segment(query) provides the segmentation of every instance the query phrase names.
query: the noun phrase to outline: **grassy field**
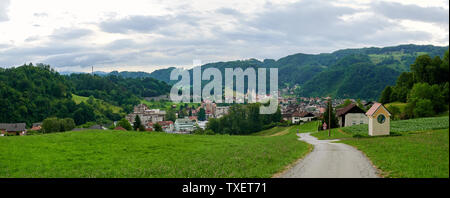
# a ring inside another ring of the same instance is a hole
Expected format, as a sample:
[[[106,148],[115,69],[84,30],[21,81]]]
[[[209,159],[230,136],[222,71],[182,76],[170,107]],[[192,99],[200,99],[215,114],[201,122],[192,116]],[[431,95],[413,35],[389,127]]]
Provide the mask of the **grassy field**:
[[[313,121],[298,125],[294,125],[294,126],[290,128],[290,132],[297,132],[297,128],[300,133],[314,132],[317,132],[318,128],[318,126],[320,123],[320,121]]]
[[[205,177],[223,178],[234,177],[270,177],[301,157],[309,151],[309,145],[297,140],[295,133],[289,133],[285,135],[270,137],[217,135],[208,136],[196,135],[181,135],[161,133],[148,133],[113,131],[100,131],[92,130],[86,131],[59,133],[31,136],[22,136],[0,137],[0,177],[45,177],[102,178],[106,177],[119,178],[129,177],[134,178],[153,178],[157,177],[182,178]]]
[[[384,171],[384,176],[389,177],[424,178],[449,178],[449,129],[442,129],[440,130],[428,130],[414,133],[410,133],[406,135],[393,137],[361,138],[346,139],[341,142],[354,146],[365,153],[378,168]]]
[[[118,113],[123,112],[123,110],[122,108],[108,103],[102,100],[96,99],[94,100],[97,102],[99,102],[101,108],[104,109],[110,109],[114,112],[112,113]],[[81,103],[82,102],[88,102],[86,101],[90,98],[88,97],[80,96],[73,94],[72,95],[72,100],[77,104]]]
[[[410,132],[427,130],[444,129],[449,128],[449,116],[442,116],[440,117],[421,118],[415,119],[403,120],[395,121],[391,121],[391,133],[395,135],[404,134]],[[320,139],[331,139],[350,138],[356,135],[363,137],[368,137],[368,127],[367,123],[362,125],[356,125],[348,127],[344,127],[337,129],[331,129],[331,136],[328,136],[328,131],[321,131],[317,133],[313,133],[312,135]]]
[[[279,126],[275,127],[265,130],[255,133],[254,133],[250,135],[259,136],[269,136],[282,135],[288,133],[297,133],[297,128],[300,133],[315,132],[317,132],[317,127],[320,122],[321,121],[312,121],[299,125],[295,125],[288,127],[283,127]]]

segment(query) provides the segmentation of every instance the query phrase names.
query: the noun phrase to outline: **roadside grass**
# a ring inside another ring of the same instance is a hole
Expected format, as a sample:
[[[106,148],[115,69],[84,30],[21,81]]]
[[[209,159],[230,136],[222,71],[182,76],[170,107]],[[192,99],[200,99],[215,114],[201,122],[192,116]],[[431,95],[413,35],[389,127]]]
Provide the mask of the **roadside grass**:
[[[417,133],[410,133],[405,135],[392,137],[355,138],[342,140],[341,142],[351,145],[364,152],[371,160],[377,168],[382,169],[384,177],[405,178],[449,178],[449,128],[437,130],[428,130]]]
[[[391,120],[391,126],[390,130],[392,135],[396,135],[403,134],[411,132],[428,130],[432,130],[449,128],[449,116],[442,116],[440,117],[418,118],[417,119],[401,120],[395,121]],[[316,133],[311,134],[319,139],[332,139],[351,138],[355,136],[364,137],[368,137],[368,124],[363,124],[361,125],[356,125],[348,127],[344,127],[337,129],[331,129],[331,136],[328,136],[328,131],[320,131]]]
[[[116,106],[104,101],[99,99],[95,99],[96,102],[99,102],[101,108],[104,109],[111,109],[113,113],[119,113],[123,112],[123,109],[120,107]],[[84,102],[86,103],[89,98],[89,97],[80,96],[73,94],[72,95],[72,100],[77,104],[81,104],[79,103]]]
[[[36,136],[22,136],[0,137],[0,178],[15,178],[19,177],[32,178],[152,178],[184,178],[209,177],[213,178],[246,177],[262,177],[267,178],[281,171],[288,165],[305,155],[308,151],[310,146],[306,143],[297,140],[295,133],[289,133],[285,135],[270,137],[215,135],[186,135],[159,133],[153,132],[148,133],[101,130],[89,130],[83,131],[48,134]]]
[[[290,132],[294,132],[296,133],[298,129],[300,133],[315,132],[317,132],[320,121],[311,121],[300,125],[295,125],[290,128]]]
[[[354,136],[351,134],[347,133],[342,130],[342,128],[333,128],[335,129],[331,129],[330,137],[329,135],[328,137],[328,130],[323,130],[315,133],[311,133],[311,135],[318,138],[319,140],[334,139],[352,138]]]

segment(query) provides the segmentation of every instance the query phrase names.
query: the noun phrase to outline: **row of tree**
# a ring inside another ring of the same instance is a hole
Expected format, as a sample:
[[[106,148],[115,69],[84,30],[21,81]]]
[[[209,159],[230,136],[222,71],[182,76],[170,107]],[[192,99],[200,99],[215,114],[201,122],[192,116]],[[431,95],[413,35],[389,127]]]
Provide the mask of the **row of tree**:
[[[272,124],[276,123],[281,122],[282,118],[281,112],[279,108],[277,109],[276,113],[272,114],[260,114],[259,111],[261,104],[257,103],[251,104],[236,104],[231,106],[227,114],[222,117],[217,119],[213,118],[209,119],[207,125],[207,130],[211,130],[215,133],[226,134],[236,134],[243,135],[252,133],[257,132],[270,127],[275,126]]]
[[[71,118],[65,118],[63,119],[54,117],[52,118],[48,118],[43,121],[42,125],[42,129],[41,129],[43,133],[47,133],[60,132],[69,131],[75,128],[75,123],[73,119]]]

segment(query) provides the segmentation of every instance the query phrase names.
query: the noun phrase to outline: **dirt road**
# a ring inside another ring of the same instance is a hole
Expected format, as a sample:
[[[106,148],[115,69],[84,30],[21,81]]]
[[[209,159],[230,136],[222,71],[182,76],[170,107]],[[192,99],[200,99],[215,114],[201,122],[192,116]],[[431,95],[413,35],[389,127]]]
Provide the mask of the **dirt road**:
[[[368,159],[358,150],[348,145],[340,143],[333,143],[333,140],[319,140],[308,133],[301,133],[299,139],[315,146],[314,147],[313,151],[307,155],[304,159],[299,162],[290,169],[280,175],[280,177],[293,178],[372,178],[379,177],[376,170]]]

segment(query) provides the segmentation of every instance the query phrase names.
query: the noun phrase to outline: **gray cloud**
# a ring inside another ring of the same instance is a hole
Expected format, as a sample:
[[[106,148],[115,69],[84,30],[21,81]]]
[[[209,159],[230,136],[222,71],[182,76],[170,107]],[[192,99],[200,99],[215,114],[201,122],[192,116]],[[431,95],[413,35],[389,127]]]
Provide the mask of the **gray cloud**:
[[[67,28],[59,28],[61,29],[56,29],[50,37],[54,39],[61,40],[67,40],[78,39],[89,35],[93,33],[92,30],[86,29],[81,29],[77,28],[73,29]]]
[[[219,8],[221,9],[217,9],[216,12],[219,13],[226,15],[238,16],[243,15],[240,12],[234,9],[230,8]]]
[[[377,13],[385,16],[392,19],[407,19],[417,21],[437,23],[442,24],[448,26],[449,22],[449,10],[439,7],[422,7],[415,5],[406,5],[398,3],[390,2],[377,2],[372,5],[373,11]]]
[[[0,53],[0,64],[20,64],[31,61],[36,62],[44,62],[53,66],[66,68],[73,66],[84,68],[94,65],[106,66],[157,66],[161,65],[190,66],[193,59],[200,59],[204,62],[211,62],[253,58],[271,58],[275,59],[299,52],[310,53],[330,52],[337,49],[359,47],[386,46],[410,43],[416,41],[425,42],[433,39],[430,33],[423,31],[412,31],[402,27],[397,19],[408,19],[436,23],[442,23],[442,19],[426,16],[429,11],[416,6],[420,13],[416,16],[410,16],[408,12],[396,13],[404,9],[404,5],[387,3],[370,4],[370,8],[358,9],[335,5],[327,1],[319,0],[305,0],[300,2],[284,5],[267,4],[264,9],[255,14],[246,14],[232,8],[223,8],[207,12],[199,12],[173,11],[178,15],[154,16],[131,16],[103,21],[98,24],[99,28],[104,32],[128,35],[135,35],[129,33],[159,34],[155,37],[151,35],[142,35],[136,38],[119,39],[104,45],[74,45],[78,39],[92,34],[91,30],[75,28],[58,29],[49,37],[49,41],[38,47],[31,47],[9,46]],[[341,17],[368,12],[351,20],[345,20]],[[225,27],[220,19],[225,19],[229,26]],[[437,15],[443,14],[433,8]],[[29,37],[29,42],[37,38]],[[61,42],[69,39],[74,42]],[[387,9],[382,11],[378,9]]]
[[[170,19],[167,17],[144,16],[130,16],[125,18],[102,22],[99,26],[103,31],[111,33],[126,33],[131,31],[140,32],[149,32],[157,29],[162,26],[170,24]]]
[[[111,64],[113,59],[112,55],[108,53],[94,52],[77,52],[79,53],[75,53],[63,54],[53,55],[47,58],[42,60],[44,62],[52,65],[65,66],[77,66],[86,67],[94,65]]]
[[[0,3],[0,22],[9,20],[7,13],[7,12],[10,2],[9,0],[1,0]]]
[[[48,17],[48,14],[44,12],[40,13],[34,13],[33,16],[38,17]]]

